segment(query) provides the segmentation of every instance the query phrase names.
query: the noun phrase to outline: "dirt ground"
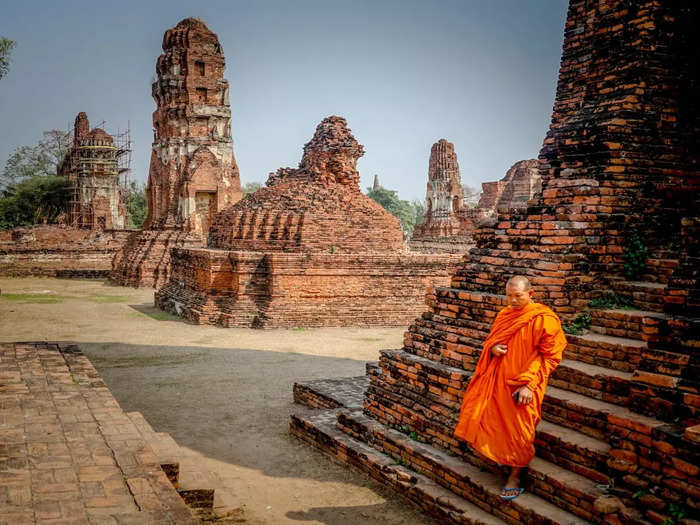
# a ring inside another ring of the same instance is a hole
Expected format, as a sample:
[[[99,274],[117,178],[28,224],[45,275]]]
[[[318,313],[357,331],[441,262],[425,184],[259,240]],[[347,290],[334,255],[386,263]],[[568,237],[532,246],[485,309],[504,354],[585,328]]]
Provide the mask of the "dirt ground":
[[[433,523],[389,491],[362,475],[340,466],[288,434],[289,414],[308,410],[292,402],[292,385],[297,380],[363,375],[365,362],[377,359],[379,349],[400,347],[404,328],[359,329],[352,328],[271,330],[233,329],[190,325],[153,307],[153,290],[138,290],[113,286],[103,281],[26,278],[12,279],[0,279],[0,341],[77,341],[96,367],[125,411],[140,411],[156,431],[166,431],[181,445],[195,451],[222,482],[227,502],[241,509],[239,515],[242,523],[261,524],[307,523],[312,524],[424,524]]]

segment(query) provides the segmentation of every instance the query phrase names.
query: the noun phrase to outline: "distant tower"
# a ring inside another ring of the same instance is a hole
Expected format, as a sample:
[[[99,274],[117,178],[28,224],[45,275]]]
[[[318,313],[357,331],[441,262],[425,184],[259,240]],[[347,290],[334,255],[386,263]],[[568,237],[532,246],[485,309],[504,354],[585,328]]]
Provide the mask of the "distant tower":
[[[379,178],[377,174],[374,175],[374,180],[372,190],[376,190],[380,188]]]
[[[427,188],[426,193],[426,211],[423,222],[414,229],[413,239],[417,239],[422,237],[431,238],[457,235],[461,229],[457,215],[461,209],[463,197],[459,167],[453,144],[445,139],[441,139],[432,146],[429,163]]]
[[[163,52],[158,59],[156,67],[157,78],[152,87],[152,94],[158,106],[152,116],[155,132],[147,189],[148,197],[148,214],[143,229],[180,229],[205,235],[215,213],[238,201],[242,197],[239,173],[233,152],[228,81],[223,78],[225,59],[217,37],[202,21],[188,17],[164,33]]]
[[[80,112],[75,119],[73,146],[58,166],[58,173],[70,180],[71,200],[69,204],[69,224],[75,228],[98,229],[124,229],[128,220],[128,215],[122,198],[119,177],[118,154],[113,137],[100,128],[89,129],[89,121],[85,112]]]

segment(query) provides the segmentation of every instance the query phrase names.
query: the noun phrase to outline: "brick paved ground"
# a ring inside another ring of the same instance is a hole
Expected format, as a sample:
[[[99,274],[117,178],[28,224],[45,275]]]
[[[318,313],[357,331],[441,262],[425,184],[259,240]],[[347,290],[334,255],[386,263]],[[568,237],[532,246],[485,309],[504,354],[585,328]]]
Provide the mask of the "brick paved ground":
[[[133,423],[122,410],[92,365],[75,345],[45,343],[0,343],[0,524],[78,524],[82,523],[143,524],[197,523],[161,469],[154,454]]]

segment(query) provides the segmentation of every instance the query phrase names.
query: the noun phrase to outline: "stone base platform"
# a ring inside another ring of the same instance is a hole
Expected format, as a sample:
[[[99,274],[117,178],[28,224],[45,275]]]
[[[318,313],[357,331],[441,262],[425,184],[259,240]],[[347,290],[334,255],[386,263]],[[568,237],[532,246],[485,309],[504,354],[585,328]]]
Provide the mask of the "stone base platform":
[[[0,233],[0,277],[24,277],[33,276],[83,278],[102,278],[108,275],[112,267],[112,259],[133,232],[129,230],[111,230],[97,231],[54,225],[45,225],[26,228],[20,228]]]
[[[229,251],[212,249],[176,249],[171,250],[171,274],[168,283],[155,293],[155,305],[197,324],[213,324],[229,327],[249,327],[262,328],[308,326],[404,326],[424,310],[426,291],[430,288],[448,283],[452,272],[463,257],[450,254],[302,253]]]
[[[199,511],[207,504],[211,508],[212,490],[205,490],[179,495],[176,486],[181,485],[178,461],[163,462],[153,450],[162,450],[162,440],[153,439],[139,413],[125,414],[92,365],[76,345],[45,343],[0,343],[0,523],[39,523],[66,524],[99,523],[196,524],[199,520],[187,504]]]

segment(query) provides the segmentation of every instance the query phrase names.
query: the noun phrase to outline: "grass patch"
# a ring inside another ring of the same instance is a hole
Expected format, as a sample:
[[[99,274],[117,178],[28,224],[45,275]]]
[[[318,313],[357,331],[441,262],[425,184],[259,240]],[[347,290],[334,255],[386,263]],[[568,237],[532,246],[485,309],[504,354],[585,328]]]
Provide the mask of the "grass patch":
[[[574,335],[578,335],[582,333],[589,328],[592,321],[590,314],[586,313],[581,313],[570,323],[564,324],[562,327],[566,334]]]
[[[9,301],[13,301],[38,304],[53,304],[60,303],[71,297],[53,294],[31,293],[6,293],[1,295],[0,298]]]
[[[147,316],[155,320],[162,321],[177,320],[181,320],[178,316],[165,312],[156,312],[146,313],[144,312]]]
[[[113,358],[105,357],[97,355],[90,357],[91,362],[97,367],[104,368],[140,368],[189,364],[200,358],[200,356],[189,354],[184,355],[174,356],[137,356]]]
[[[591,308],[604,309],[634,309],[632,297],[620,295],[612,291],[606,291],[601,296],[590,301],[589,305]]]
[[[296,332],[301,332],[313,330],[309,327],[293,327],[292,326],[291,331]]]
[[[88,301],[98,303],[114,303],[127,302],[133,300],[133,297],[113,295],[94,295],[86,298]]]

